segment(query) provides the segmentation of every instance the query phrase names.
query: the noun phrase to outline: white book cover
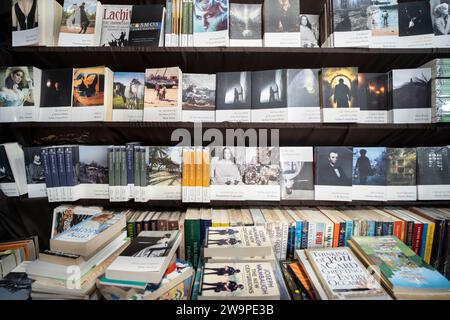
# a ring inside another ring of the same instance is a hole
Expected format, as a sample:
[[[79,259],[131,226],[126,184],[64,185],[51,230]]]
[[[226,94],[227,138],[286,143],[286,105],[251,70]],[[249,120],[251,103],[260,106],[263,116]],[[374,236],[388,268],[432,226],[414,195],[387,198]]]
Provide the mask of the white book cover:
[[[397,0],[389,0],[382,2],[372,2],[370,6],[367,9],[367,20],[368,26],[371,32],[370,45],[371,48],[395,48],[399,46],[399,22],[398,5]]]
[[[391,71],[392,79],[392,110],[390,111],[392,114],[393,123],[431,123],[431,102],[429,98],[430,92],[431,68],[418,68],[416,69],[397,69]]]
[[[230,47],[262,47],[262,4],[257,4],[230,3]]]
[[[251,72],[244,72],[225,72],[217,73],[216,77],[217,83],[216,88],[216,122],[250,122],[251,118]]]
[[[358,121],[359,107],[357,103],[358,77],[358,68],[350,67],[344,67],[342,68],[323,68],[321,72],[322,112],[323,122],[335,122],[354,123]]]
[[[287,94],[288,122],[321,123],[320,97],[319,78],[319,69],[287,69]]]
[[[39,17],[41,8],[46,5],[41,0],[13,0],[11,9],[12,19],[12,47],[23,46],[34,46],[39,44],[40,23]]]
[[[367,12],[371,4],[371,0],[355,0],[350,3],[337,0],[332,0],[333,28],[334,26],[333,35],[333,41],[334,47],[369,47],[371,36],[371,31],[369,28],[369,22]]]
[[[184,73],[182,76],[182,121],[187,122],[215,122],[216,80],[216,74],[192,74]]]
[[[96,0],[65,0],[63,7],[63,17],[61,21],[60,31],[59,35],[58,46],[67,46],[71,47],[76,46],[98,46],[101,30],[100,19],[97,17],[102,15],[102,5]]]
[[[281,178],[280,184],[281,186],[281,199],[284,200],[296,199],[303,200],[314,200],[314,190],[313,167],[313,147],[280,147],[280,156]]]
[[[358,105],[360,109],[358,117],[358,123],[388,123],[388,75],[384,73],[358,73]]]
[[[145,85],[144,80],[144,73],[130,72],[115,72],[114,75],[113,92],[112,121],[120,121],[139,122],[143,120],[144,98]]]
[[[31,122],[37,120],[38,109],[40,102],[41,74],[41,70],[33,67],[19,66],[17,67],[6,67],[0,68],[0,122]]]
[[[16,176],[16,175],[13,169],[15,157],[10,147],[6,145],[0,145],[0,189],[6,196],[11,197],[19,196],[21,194],[18,185],[20,178]]]
[[[40,93],[41,91],[41,99],[39,111],[39,121],[48,122],[55,122],[72,121],[72,112],[73,76],[73,69],[69,68],[65,68],[63,69],[58,69],[44,70],[42,73]]]
[[[315,147],[315,200],[346,201],[352,201],[352,166],[353,152],[352,147]]]
[[[221,0],[223,1],[207,2],[194,1],[193,6],[193,43],[194,47],[228,47],[229,43],[229,0]]]
[[[246,186],[246,200],[279,201],[280,199],[280,162],[279,164],[280,154],[279,147],[249,147],[245,149],[246,151],[246,157],[243,172],[243,179]]]
[[[243,169],[246,162],[246,151],[244,147],[223,147],[214,147],[211,155],[210,166],[210,200],[237,200],[241,201],[246,200],[246,195],[247,187],[244,180],[244,173]]]
[[[353,147],[353,162],[352,195],[352,200],[386,201],[387,192],[386,192],[388,165],[387,149],[384,147]]]
[[[275,300],[280,299],[280,293],[273,269],[270,263],[233,263],[206,263],[203,268],[203,275],[201,284],[201,289],[198,298],[200,300],[222,300],[226,299],[241,300],[245,299],[256,300]]]
[[[448,164],[450,160],[450,149],[449,145],[444,147],[421,147],[417,148],[417,174],[418,200],[450,200],[450,173],[448,169]]]
[[[285,1],[281,2],[277,0],[264,0],[264,47],[300,47],[301,43],[299,18],[300,10],[300,1],[298,0]]]
[[[181,79],[182,75],[181,70],[177,67],[171,67],[169,68],[164,68],[146,69],[145,76],[145,87],[144,110],[144,121],[158,122],[181,121]]]
[[[252,99],[251,122],[287,122],[288,113],[287,102],[286,70],[280,69],[275,70],[257,71],[252,72]]]
[[[225,257],[229,256],[236,257],[263,256],[269,256],[272,251],[272,245],[264,227],[260,226],[251,226],[247,227],[211,227],[207,229],[206,241],[204,251],[204,257]]]
[[[132,5],[103,5],[101,9],[101,14],[96,19],[100,19],[101,33],[99,46],[104,46],[123,47],[128,45],[128,39],[132,10]]]
[[[388,160],[387,187],[387,201],[413,201],[417,200],[416,173],[416,148],[387,148]]]

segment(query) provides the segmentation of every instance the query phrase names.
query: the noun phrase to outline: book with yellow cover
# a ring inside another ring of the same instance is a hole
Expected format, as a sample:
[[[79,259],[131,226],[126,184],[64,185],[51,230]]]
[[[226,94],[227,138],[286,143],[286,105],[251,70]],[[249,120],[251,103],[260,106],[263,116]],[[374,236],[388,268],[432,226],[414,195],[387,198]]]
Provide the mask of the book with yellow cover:
[[[209,203],[210,201],[210,160],[209,147],[204,147],[202,153],[202,202],[205,203]]]
[[[185,147],[185,148],[182,149],[182,202],[189,202],[189,192],[188,194],[189,176],[189,149]]]
[[[199,203],[203,202],[202,200],[203,186],[202,188],[203,182],[202,174],[203,170],[202,165],[203,152],[202,147],[197,146],[196,148],[195,146],[195,165],[194,163],[195,169],[195,202],[199,202]]]

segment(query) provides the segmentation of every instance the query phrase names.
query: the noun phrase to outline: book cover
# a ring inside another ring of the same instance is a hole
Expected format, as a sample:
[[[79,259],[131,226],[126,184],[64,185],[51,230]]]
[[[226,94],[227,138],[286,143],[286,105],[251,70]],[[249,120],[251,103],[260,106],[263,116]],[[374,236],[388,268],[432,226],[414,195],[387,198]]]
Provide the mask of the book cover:
[[[279,158],[280,159],[280,147],[249,147],[245,148],[246,154],[245,162],[243,170],[243,181],[246,186],[246,199],[251,200],[280,201],[280,176],[281,174]]]
[[[227,47],[229,44],[229,0],[205,1],[200,1],[196,0],[193,4],[193,45],[196,47],[216,47],[223,46]]]
[[[387,200],[390,201],[394,200],[413,201],[417,200],[416,175],[416,148],[387,148],[388,163],[387,182]]]
[[[299,22],[300,24],[300,33],[301,47],[306,48],[315,48],[319,47],[319,15],[305,14],[300,14]]]
[[[391,71],[392,77],[392,103],[391,110],[393,123],[431,123],[431,81],[431,72],[430,68],[418,68],[416,69],[399,69]]]
[[[284,200],[294,199],[305,200],[314,200],[314,190],[313,167],[313,147],[280,147],[281,187],[281,199]]]
[[[262,4],[230,3],[230,46],[247,47],[253,46],[254,47],[262,47]]]
[[[353,147],[315,147],[315,200],[351,201],[352,197],[352,171]]]
[[[64,0],[63,11],[59,35],[58,46],[90,46],[99,45],[96,42],[96,34],[99,34],[101,31],[98,25],[98,19],[97,14],[100,13],[101,4],[96,0]]]
[[[132,5],[102,5],[102,16],[101,14],[102,27],[100,41],[100,46],[123,47],[128,45],[129,30],[130,26],[132,10]]]
[[[358,94],[357,98],[360,111],[358,117],[358,123],[388,123],[388,82],[387,84],[388,79],[387,74],[381,73],[358,73]]]
[[[319,69],[287,69],[287,103],[288,111],[287,122],[306,122],[319,123],[321,120],[320,99],[319,76]]]
[[[194,74],[184,73],[182,76],[182,121],[193,122],[215,122],[216,80],[216,74]]]
[[[109,199],[108,165],[108,146],[87,146],[79,145],[79,180],[80,184],[76,186],[74,192],[76,199]]]
[[[287,0],[283,1],[273,0],[265,0],[263,9],[264,11],[264,47],[301,47],[299,18],[300,10],[300,0]]]
[[[384,147],[353,147],[353,163],[352,196],[352,200],[386,201],[386,191],[388,166],[387,149]]]
[[[112,121],[143,121],[144,97],[144,92],[145,88],[144,79],[144,73],[128,72],[114,72],[113,95],[113,108]]]
[[[4,146],[0,144],[0,190],[7,196],[18,196],[19,192],[16,183],[16,179],[11,168],[11,164]]]
[[[181,71],[177,66],[168,68],[146,69],[145,78],[145,88],[144,111],[144,121],[181,121],[181,89],[180,85],[181,79]]]
[[[276,70],[269,70],[252,72],[252,99],[251,122],[287,122],[287,99],[286,70],[280,69]]]
[[[433,47],[433,38],[434,38],[432,21],[430,9],[430,1],[414,1],[412,2],[399,2],[398,6],[399,46],[403,48],[428,48]]]
[[[41,74],[41,70],[32,67],[22,66],[15,67],[4,67],[0,68],[0,122],[28,122],[37,120],[37,113],[40,100]]]
[[[371,31],[369,28],[369,24],[367,12],[368,9],[371,4],[371,0],[356,0],[351,2],[338,0],[332,0],[332,9],[331,17],[332,21],[333,43],[334,47],[369,47],[371,35]]]
[[[50,239],[64,232],[83,221],[97,214],[101,213],[102,209],[101,207],[82,207],[66,205],[59,206],[53,210],[52,229]]]
[[[270,263],[205,263],[203,270],[203,275],[201,283],[201,291],[198,297],[199,300],[237,299],[250,299],[254,300],[269,299],[280,299],[280,294],[277,282],[272,267]]]
[[[232,122],[250,122],[251,116],[251,72],[221,72],[216,75],[217,82],[216,105],[216,122],[223,122],[227,121]]]
[[[358,69],[351,67],[346,67],[342,68],[323,68],[321,72],[321,97],[323,117],[323,122],[346,122],[350,123],[358,121],[359,107],[357,102],[358,86]]]
[[[43,161],[41,154],[41,147],[28,147],[24,148],[25,162],[25,168],[27,177],[28,193],[28,197],[31,198],[47,197],[46,184],[46,178]]]
[[[206,234],[204,253],[204,257],[240,257],[263,256],[268,256],[272,254],[272,245],[264,227],[262,226],[254,226],[252,227],[211,227],[207,229]]]
[[[41,91],[41,97],[39,113],[39,121],[47,121],[51,122],[66,121],[71,121],[72,91],[72,87],[73,69],[69,68],[63,69],[42,70]]]
[[[163,45],[164,32],[163,34],[164,26],[164,5],[154,4],[150,5],[133,5],[130,28],[128,45],[139,46],[148,46],[157,47]]]
[[[12,47],[21,46],[31,46],[39,44],[39,13],[40,15],[39,6],[42,2],[35,0],[13,0],[11,4],[12,24]]]
[[[370,6],[367,9],[367,18],[368,26],[371,31],[370,46],[372,48],[394,48],[399,47],[399,23],[398,0],[388,0],[381,2],[372,2]]]
[[[417,178],[418,200],[446,200],[450,199],[450,147],[446,146],[444,147],[421,147],[417,148]]]

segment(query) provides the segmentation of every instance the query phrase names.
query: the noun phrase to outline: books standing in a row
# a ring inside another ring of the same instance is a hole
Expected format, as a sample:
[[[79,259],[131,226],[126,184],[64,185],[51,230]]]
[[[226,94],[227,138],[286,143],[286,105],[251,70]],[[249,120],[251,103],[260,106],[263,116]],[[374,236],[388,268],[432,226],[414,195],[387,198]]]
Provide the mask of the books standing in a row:
[[[209,148],[197,147],[185,147],[181,149],[182,155],[181,186],[182,191],[181,198],[182,202],[201,203],[210,203],[210,157]],[[180,200],[180,197],[176,198]]]

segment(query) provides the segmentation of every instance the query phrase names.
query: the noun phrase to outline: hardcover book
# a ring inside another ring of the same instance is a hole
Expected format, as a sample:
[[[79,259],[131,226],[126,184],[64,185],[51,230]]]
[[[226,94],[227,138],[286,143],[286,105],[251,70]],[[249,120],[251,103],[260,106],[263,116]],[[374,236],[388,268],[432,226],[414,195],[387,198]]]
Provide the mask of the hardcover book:
[[[358,117],[358,123],[388,123],[388,78],[387,74],[381,73],[358,73],[358,95],[357,97],[360,110]]]
[[[315,147],[315,200],[352,201],[352,171],[353,147]]]
[[[129,32],[131,19],[132,9],[132,5],[103,5],[101,9],[103,14],[98,17],[101,22],[101,28],[100,46],[123,47],[128,45]]]
[[[147,69],[145,75],[145,89],[144,112],[144,121],[164,121],[181,121],[182,117],[181,96],[181,81],[182,75],[181,70],[177,67],[167,68]]]
[[[284,200],[294,199],[305,200],[314,200],[314,190],[313,167],[313,147],[280,147],[281,187],[281,199]]]
[[[415,69],[391,70],[392,86],[392,98],[392,104],[390,107],[390,116],[393,123],[431,123],[431,93],[430,86],[431,72],[430,68],[419,68]]]
[[[126,72],[115,72],[114,75],[113,92],[112,121],[143,121],[144,97],[144,92],[145,88],[144,79],[144,73]]]
[[[46,70],[42,71],[40,94],[41,98],[39,112],[39,121],[53,122],[66,121],[72,121],[72,92],[73,88],[72,84],[73,78],[73,69],[69,68],[61,69]]]
[[[417,198],[416,175],[416,148],[387,148],[388,165],[387,180],[387,201],[415,201]]]
[[[181,235],[179,231],[176,231],[143,231],[137,237],[112,263],[106,270],[105,274],[108,279],[126,281],[142,282],[146,283],[159,284],[166,270],[173,258],[181,240]]]
[[[321,121],[320,98],[319,75],[319,69],[287,69],[287,106],[288,111],[287,122],[307,122],[318,123]]]
[[[0,68],[0,122],[31,122],[37,120],[40,101],[41,75],[41,70],[33,67],[20,66],[16,67],[4,67]]]
[[[252,99],[251,122],[286,122],[288,117],[287,104],[287,97],[286,70],[278,69],[276,70],[256,71],[252,73]]]
[[[182,77],[182,121],[189,122],[215,122],[216,80],[216,74],[192,74],[184,73]]]
[[[450,149],[449,145],[444,147],[421,147],[417,148],[417,178],[418,200],[446,200],[450,199]]]
[[[202,271],[201,290],[198,296],[198,300],[216,300],[231,299],[238,300],[247,299],[256,300],[271,299],[275,300],[280,299],[280,293],[273,269],[270,263],[205,263]]]
[[[128,45],[139,46],[161,47],[164,43],[164,32],[165,10],[164,5],[155,4],[150,5],[133,5],[130,28]]]
[[[230,3],[230,47],[262,47],[262,4]]]
[[[300,0],[287,0],[283,1],[273,0],[264,0],[264,47],[301,47],[299,18],[300,10]]]
[[[386,201],[386,190],[387,180],[388,164],[387,151],[385,147],[353,147],[353,163],[352,196],[352,200]]]
[[[272,245],[264,227],[260,226],[255,226],[251,227],[211,227],[207,229],[204,250],[204,255],[206,258],[215,257],[240,257],[263,256],[270,256],[272,253]]]
[[[217,90],[216,97],[216,122],[250,122],[251,116],[251,72],[221,72],[216,75],[217,84],[216,86]]]
[[[321,72],[321,98],[323,117],[323,122],[345,122],[350,123],[358,121],[359,107],[357,102],[358,86],[358,68],[347,67],[345,68],[323,68]]]
[[[102,15],[101,6],[100,2],[96,0],[64,0],[63,11],[59,36],[58,46],[98,46],[101,32],[100,19],[97,18]]]
[[[379,267],[377,274],[382,277],[382,281],[389,289],[397,299],[449,299],[450,295],[450,282],[436,270],[427,264],[408,247],[396,237],[390,236],[383,237],[353,237],[349,242],[350,248],[367,264],[373,265]]]
[[[193,4],[193,24],[193,45],[196,47],[218,47],[222,46],[227,47],[229,44],[229,0],[211,1],[203,1],[195,0]]]

